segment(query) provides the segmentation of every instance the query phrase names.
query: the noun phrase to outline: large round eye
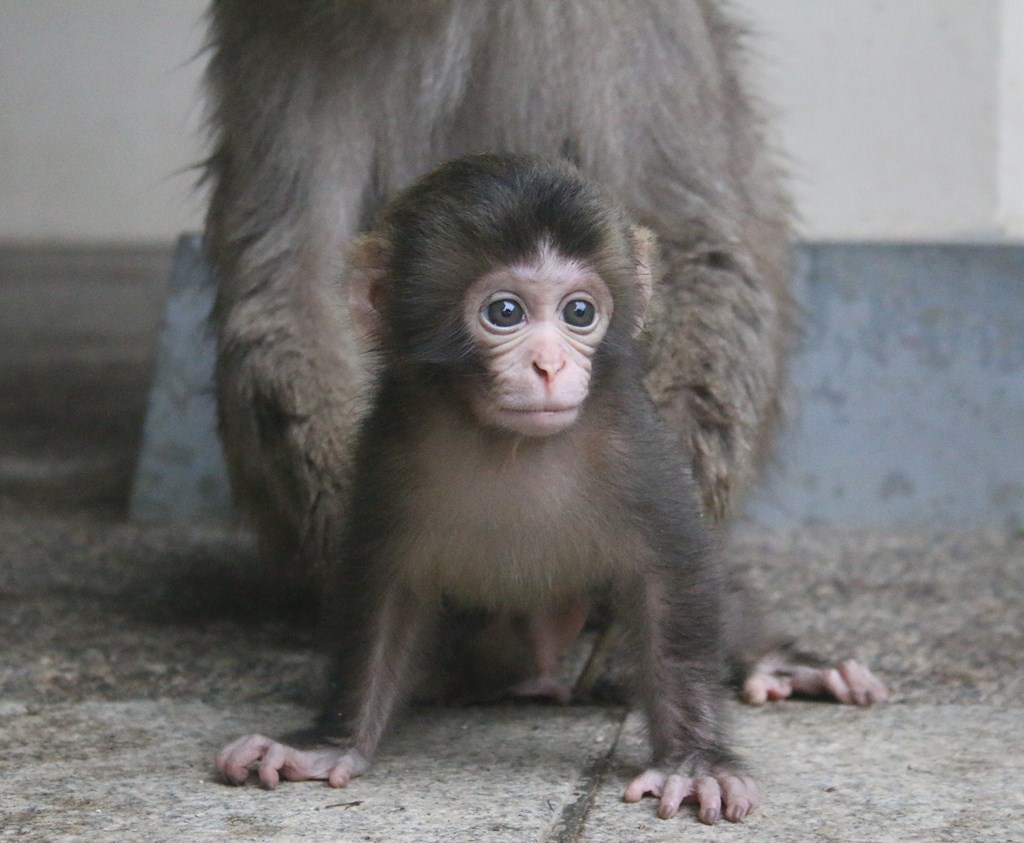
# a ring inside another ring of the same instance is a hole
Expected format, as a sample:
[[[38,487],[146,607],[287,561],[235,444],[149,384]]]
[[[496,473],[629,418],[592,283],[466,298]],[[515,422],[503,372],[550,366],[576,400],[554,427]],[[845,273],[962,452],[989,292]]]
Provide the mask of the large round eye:
[[[583,299],[569,301],[562,310],[563,320],[572,327],[584,329],[592,327],[595,323],[597,318],[596,306],[590,301]]]
[[[487,322],[498,328],[509,328],[514,327],[524,321],[525,315],[522,305],[513,299],[501,299],[492,302],[484,308],[483,315]]]

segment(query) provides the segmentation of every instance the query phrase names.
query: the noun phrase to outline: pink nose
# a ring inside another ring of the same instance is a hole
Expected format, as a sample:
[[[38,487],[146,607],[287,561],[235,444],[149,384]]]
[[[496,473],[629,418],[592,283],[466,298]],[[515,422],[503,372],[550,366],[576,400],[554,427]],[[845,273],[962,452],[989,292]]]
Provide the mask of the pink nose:
[[[533,363],[533,368],[540,378],[545,381],[546,385],[550,386],[558,374],[565,366],[565,357],[557,356],[538,358]]]

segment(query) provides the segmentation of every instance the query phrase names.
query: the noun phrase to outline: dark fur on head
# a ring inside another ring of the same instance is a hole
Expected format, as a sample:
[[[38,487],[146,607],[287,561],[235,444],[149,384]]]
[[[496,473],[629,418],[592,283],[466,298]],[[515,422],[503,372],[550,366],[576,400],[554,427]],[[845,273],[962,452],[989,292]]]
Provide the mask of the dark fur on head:
[[[598,186],[565,160],[535,156],[480,154],[446,162],[402,193],[387,207],[376,230],[390,245],[390,271],[382,321],[389,330],[381,349],[388,357],[400,356],[405,364],[423,366],[422,376],[431,376],[430,368],[480,370],[458,318],[467,284],[495,267],[513,265],[537,256],[543,248],[550,248],[564,257],[581,261],[603,278],[611,290],[616,304],[611,327],[601,348],[618,349],[637,322],[641,306],[635,289],[636,262],[623,259],[633,254],[631,229],[624,215]]]

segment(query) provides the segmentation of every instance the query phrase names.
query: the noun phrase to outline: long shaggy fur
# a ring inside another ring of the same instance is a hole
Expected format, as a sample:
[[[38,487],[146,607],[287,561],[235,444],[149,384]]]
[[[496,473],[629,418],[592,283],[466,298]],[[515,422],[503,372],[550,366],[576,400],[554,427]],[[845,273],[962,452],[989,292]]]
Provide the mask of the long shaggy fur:
[[[353,338],[338,270],[345,245],[397,191],[441,161],[471,152],[504,151],[565,155],[611,192],[635,220],[657,233],[663,250],[664,279],[656,291],[645,343],[650,357],[646,385],[684,453],[693,455],[705,509],[716,521],[727,517],[758,470],[777,418],[791,323],[788,206],[755,109],[741,82],[741,32],[711,0],[519,0],[515,2],[364,0],[214,0],[210,14],[212,55],[208,74],[213,149],[206,174],[213,187],[206,241],[220,281],[215,313],[219,347],[217,374],[221,426],[233,487],[283,571],[306,572],[296,559],[322,557],[327,525],[338,522],[345,510],[353,439],[373,380]]]

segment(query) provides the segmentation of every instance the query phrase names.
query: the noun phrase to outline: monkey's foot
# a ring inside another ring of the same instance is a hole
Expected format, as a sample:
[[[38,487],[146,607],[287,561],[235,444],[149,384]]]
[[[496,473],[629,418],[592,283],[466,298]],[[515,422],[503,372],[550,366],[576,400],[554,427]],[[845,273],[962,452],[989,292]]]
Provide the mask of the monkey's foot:
[[[253,767],[257,770],[260,782],[266,788],[275,788],[282,778],[288,781],[325,780],[333,787],[345,787],[351,779],[362,774],[369,767],[369,761],[356,749],[328,748],[312,750],[300,750],[257,734],[251,734],[238,739],[222,749],[215,759],[215,766],[228,783],[240,786],[246,782]]]
[[[794,695],[814,697],[830,697],[842,703],[865,706],[886,701],[889,692],[884,684],[865,666],[854,660],[845,660],[835,667],[815,667],[793,663],[778,656],[770,656],[757,663],[743,684],[743,696],[745,701],[753,705],[761,705],[768,701],[780,700]]]
[[[731,822],[738,822],[755,810],[760,800],[759,790],[755,782],[747,776],[720,770],[711,775],[689,775],[678,772],[668,773],[659,769],[650,769],[631,781],[623,795],[624,801],[634,803],[649,794],[659,799],[658,816],[663,819],[675,817],[684,801],[697,802],[699,820],[706,824],[714,824],[723,816]]]

